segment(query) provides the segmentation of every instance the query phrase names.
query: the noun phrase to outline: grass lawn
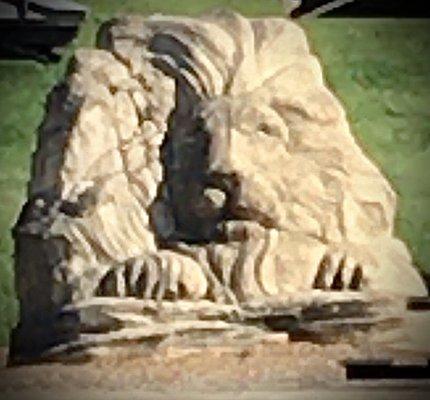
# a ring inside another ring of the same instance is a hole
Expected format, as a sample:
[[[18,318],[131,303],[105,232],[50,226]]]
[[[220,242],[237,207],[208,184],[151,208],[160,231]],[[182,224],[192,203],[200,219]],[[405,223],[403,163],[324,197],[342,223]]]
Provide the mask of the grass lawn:
[[[430,170],[430,109],[428,102],[430,87],[430,61],[426,53],[430,46],[430,20],[374,20],[320,19],[303,21],[315,52],[319,54],[325,69],[327,81],[346,106],[354,133],[371,158],[377,162],[399,193],[399,206],[397,232],[409,245],[416,263],[422,270],[430,272],[430,181],[426,173]],[[63,76],[68,59],[76,46],[93,46],[98,25],[118,13],[145,13],[197,14],[215,6],[229,7],[249,16],[264,15],[282,15],[281,2],[274,0],[78,0],[91,8],[91,14],[83,26],[77,39],[66,52],[61,63],[48,65],[19,61],[0,61],[0,311],[0,344],[6,343],[9,329],[16,321],[17,303],[14,297],[12,259],[13,246],[10,230],[23,203],[30,170],[30,157],[35,145],[35,132],[43,116],[46,96],[52,86]]]

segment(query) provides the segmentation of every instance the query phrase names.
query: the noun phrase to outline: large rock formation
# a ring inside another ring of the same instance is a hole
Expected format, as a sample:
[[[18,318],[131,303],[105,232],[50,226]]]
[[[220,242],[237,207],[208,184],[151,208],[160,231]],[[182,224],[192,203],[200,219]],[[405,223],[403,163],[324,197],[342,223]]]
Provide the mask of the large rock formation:
[[[425,295],[426,289],[404,244],[392,235],[396,204],[395,193],[377,167],[365,156],[351,134],[343,108],[324,83],[321,68],[316,57],[311,54],[303,30],[293,22],[279,18],[249,20],[235,14],[221,12],[196,19],[157,16],[114,21],[99,31],[99,49],[79,49],[68,80],[53,91],[35,155],[29,198],[16,227],[17,283],[21,304],[21,321],[12,339],[16,354],[32,353],[78,336],[79,332],[68,328],[76,318],[63,312],[65,305],[99,296],[132,296],[159,300],[204,299],[235,304],[287,298],[290,294],[313,289],[330,290],[355,290],[406,295]],[[31,328],[33,343],[27,339]]]

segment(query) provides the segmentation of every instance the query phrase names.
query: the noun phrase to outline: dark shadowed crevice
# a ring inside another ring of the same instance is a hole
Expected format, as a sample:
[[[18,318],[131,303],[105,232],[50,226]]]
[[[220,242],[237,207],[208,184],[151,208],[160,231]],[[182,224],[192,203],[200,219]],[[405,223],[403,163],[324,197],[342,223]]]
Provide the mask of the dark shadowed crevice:
[[[191,56],[187,48],[177,40],[169,35],[155,35],[150,47],[151,51],[162,56],[153,60],[153,65],[176,80],[175,95],[175,107],[168,119],[168,129],[161,150],[160,160],[164,170],[164,179],[159,188],[157,197],[150,208],[151,223],[159,241],[160,246],[168,246],[176,242],[181,241],[191,244],[201,244],[219,240],[219,224],[225,214],[224,206],[218,207],[205,194],[205,190],[215,183],[209,175],[209,163],[210,135],[200,114],[201,99],[195,91],[181,75],[177,67],[183,68],[193,73],[186,60]],[[166,61],[166,56],[174,60],[176,68]]]
[[[217,210],[203,194],[208,183],[208,157],[210,142],[210,136],[205,128],[204,123],[197,111],[199,99],[185,83],[176,82],[176,106],[168,121],[168,130],[161,148],[160,160],[164,170],[164,182],[160,185],[157,197],[150,209],[154,230],[157,234],[161,244],[166,244],[170,242],[183,241],[187,243],[205,243],[216,239],[217,233],[217,225],[222,215],[221,210]],[[160,210],[164,210],[171,222],[168,227],[160,221]]]

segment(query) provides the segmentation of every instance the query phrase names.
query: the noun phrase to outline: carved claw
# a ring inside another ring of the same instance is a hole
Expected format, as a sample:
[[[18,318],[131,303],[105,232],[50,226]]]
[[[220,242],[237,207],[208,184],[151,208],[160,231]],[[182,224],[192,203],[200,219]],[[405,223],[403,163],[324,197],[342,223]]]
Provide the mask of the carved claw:
[[[335,253],[328,256],[328,265],[325,276],[324,277],[324,283],[325,281],[324,287],[327,288],[333,289],[334,280],[338,272],[341,276],[341,271],[343,267],[342,256],[342,255],[338,253]]]
[[[179,263],[176,259],[173,259],[170,264],[169,268],[168,277],[168,282],[166,290],[166,295],[167,295],[173,299],[177,299],[179,291],[179,283],[181,271],[181,267]]]
[[[160,275],[160,271],[156,261],[152,257],[148,257],[144,263],[144,271],[147,273],[142,277],[144,278],[143,287],[143,293],[139,294],[142,295],[144,299],[151,299],[156,285],[159,280]]]
[[[129,263],[128,274],[128,286],[130,295],[134,296],[138,296],[137,295],[139,291],[139,279],[141,276],[143,272],[143,264],[144,266],[143,260],[139,259],[135,259],[130,265]]]
[[[116,286],[116,290],[118,294],[119,297],[124,297],[127,295],[125,275],[125,265],[121,265],[115,270]]]
[[[156,301],[159,302],[163,299],[165,294],[168,282],[168,275],[169,273],[167,264],[166,266],[166,262],[167,261],[162,258],[160,258],[158,264],[158,286],[156,294]]]
[[[362,265],[356,262],[352,257],[342,256],[338,253],[333,254],[325,254],[321,260],[314,280],[313,287],[315,289],[330,290],[362,290],[364,278]]]
[[[96,290],[96,295],[103,296],[114,296],[123,297],[127,295],[125,275],[125,266],[121,265],[115,265],[107,271],[107,272],[101,280]]]

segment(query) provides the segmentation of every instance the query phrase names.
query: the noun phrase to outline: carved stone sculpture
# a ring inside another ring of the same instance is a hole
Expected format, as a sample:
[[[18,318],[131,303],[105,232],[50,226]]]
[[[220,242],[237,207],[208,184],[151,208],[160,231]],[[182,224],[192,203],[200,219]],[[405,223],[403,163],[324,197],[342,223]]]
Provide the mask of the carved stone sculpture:
[[[62,313],[65,305],[99,296],[131,296],[155,300],[202,299],[231,304],[287,298],[290,294],[313,289],[408,295],[425,295],[425,287],[403,242],[392,235],[397,198],[388,181],[362,151],[351,133],[343,108],[326,86],[318,60],[311,53],[303,30],[294,22],[280,18],[246,19],[234,13],[218,12],[197,19],[161,16],[124,18],[105,25],[99,34],[98,49],[81,49],[76,52],[74,65],[65,83],[53,90],[36,152],[28,201],[16,226],[17,285],[21,303],[21,322],[13,337],[17,354],[69,340],[79,334],[63,326],[72,324],[74,316]],[[36,325],[43,331],[30,346],[24,345],[22,336]]]

